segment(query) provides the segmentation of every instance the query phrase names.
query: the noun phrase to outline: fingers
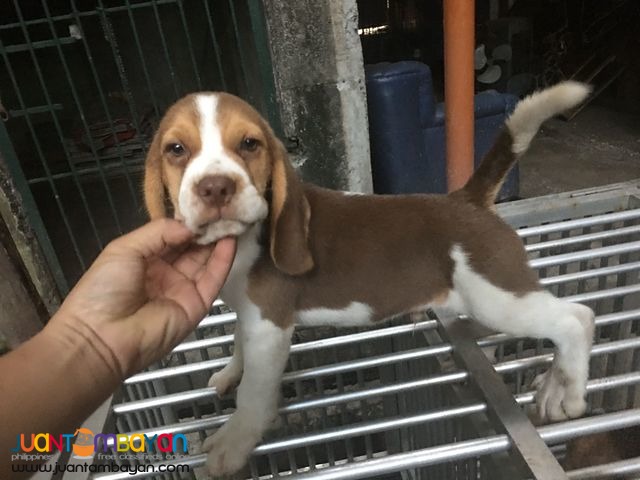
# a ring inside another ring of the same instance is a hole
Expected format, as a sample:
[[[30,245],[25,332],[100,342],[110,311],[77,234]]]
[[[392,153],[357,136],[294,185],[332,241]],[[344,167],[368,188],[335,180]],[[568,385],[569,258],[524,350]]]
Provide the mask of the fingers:
[[[206,305],[210,305],[217,296],[226,279],[234,259],[236,251],[236,238],[227,237],[220,240],[216,244],[204,270],[196,282],[196,287]]]
[[[151,222],[127,234],[116,239],[109,244],[107,248],[111,253],[126,254],[131,254],[146,258],[163,255],[191,239],[194,235],[183,224],[175,220],[169,219],[159,219]]]
[[[197,278],[197,274],[206,267],[208,261],[211,255],[215,245],[207,245],[203,246],[195,245],[190,245],[190,247],[179,256],[173,260],[172,264],[175,269],[189,279]]]

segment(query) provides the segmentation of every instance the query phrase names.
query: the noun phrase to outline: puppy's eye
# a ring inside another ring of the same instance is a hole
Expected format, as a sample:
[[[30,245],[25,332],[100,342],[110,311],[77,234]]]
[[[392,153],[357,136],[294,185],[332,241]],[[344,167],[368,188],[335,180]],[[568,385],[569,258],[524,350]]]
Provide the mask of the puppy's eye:
[[[166,151],[177,157],[181,156],[185,154],[185,149],[183,145],[178,143],[174,143],[167,145],[166,150]]]
[[[260,144],[258,140],[254,138],[249,137],[245,137],[241,142],[240,147],[240,149],[245,151],[252,152],[256,150]]]

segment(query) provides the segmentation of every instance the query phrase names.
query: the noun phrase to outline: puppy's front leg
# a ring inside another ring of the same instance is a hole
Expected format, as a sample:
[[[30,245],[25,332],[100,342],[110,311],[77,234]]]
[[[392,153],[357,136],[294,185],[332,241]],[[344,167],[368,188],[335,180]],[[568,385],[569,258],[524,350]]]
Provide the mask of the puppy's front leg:
[[[269,320],[262,318],[258,315],[245,315],[240,318],[242,325],[242,353],[244,361],[244,370],[237,394],[237,409],[229,420],[212,436],[203,443],[202,450],[208,452],[207,467],[211,475],[216,476],[234,473],[243,467],[252,451],[270,425],[277,413],[281,379],[289,353],[293,326],[284,329],[277,326]]]
[[[221,370],[213,374],[208,382],[208,386],[216,389],[217,396],[220,397],[229,392],[232,388],[236,386],[240,380],[242,375],[244,358],[242,352],[243,348],[242,331],[241,321],[238,321],[235,326],[234,339],[234,348],[232,357],[229,363]]]

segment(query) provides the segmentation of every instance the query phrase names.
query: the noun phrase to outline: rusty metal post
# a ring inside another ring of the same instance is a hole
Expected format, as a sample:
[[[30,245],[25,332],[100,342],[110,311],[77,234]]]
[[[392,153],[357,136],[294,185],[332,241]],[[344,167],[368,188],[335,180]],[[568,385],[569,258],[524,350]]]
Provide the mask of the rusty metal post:
[[[445,89],[447,176],[448,190],[452,191],[461,188],[473,173],[474,143],[474,65],[473,60],[474,48],[475,0],[444,0],[444,9]]]

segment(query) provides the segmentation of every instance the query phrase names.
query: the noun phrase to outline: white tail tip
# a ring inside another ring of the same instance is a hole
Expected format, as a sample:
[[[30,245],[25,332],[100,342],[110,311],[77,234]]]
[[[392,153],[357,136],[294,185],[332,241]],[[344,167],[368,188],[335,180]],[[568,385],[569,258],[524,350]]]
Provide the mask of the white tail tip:
[[[565,81],[551,87],[534,93],[519,102],[511,116],[507,119],[506,124],[513,138],[513,145],[512,149],[515,154],[520,154],[527,150],[531,141],[544,121],[556,115],[574,107],[584,101],[591,92],[592,88],[586,84],[574,81]]]

